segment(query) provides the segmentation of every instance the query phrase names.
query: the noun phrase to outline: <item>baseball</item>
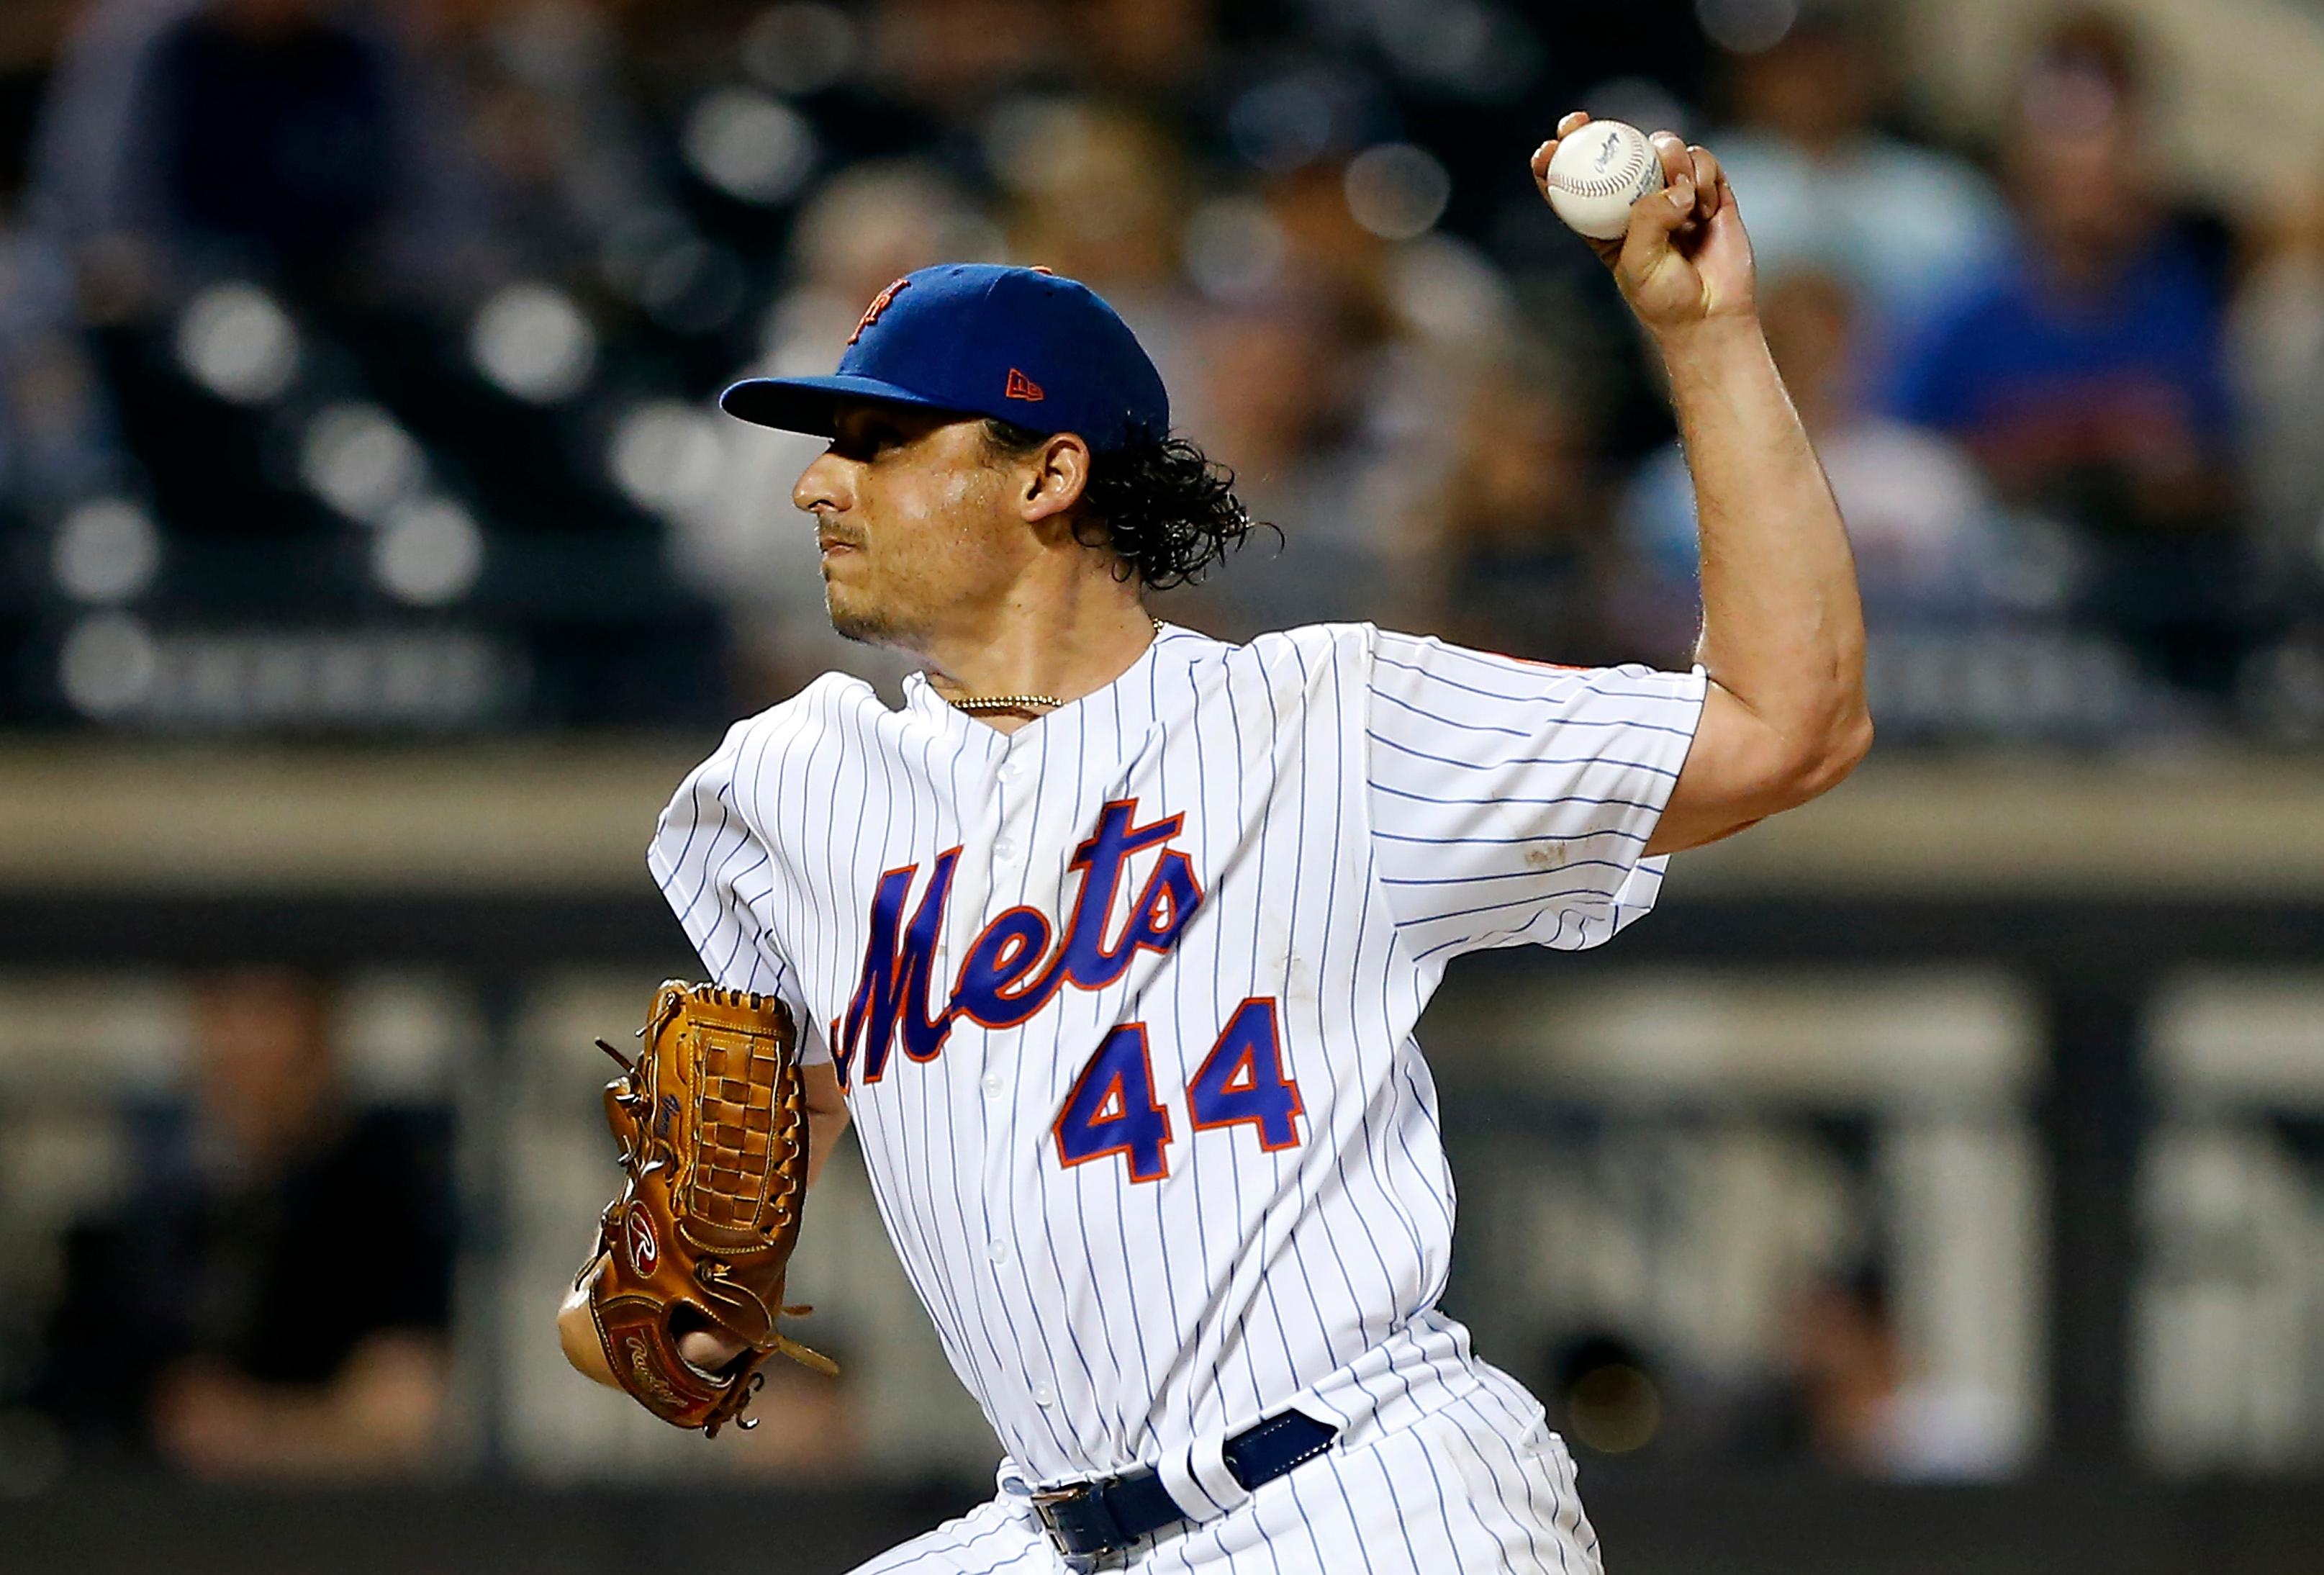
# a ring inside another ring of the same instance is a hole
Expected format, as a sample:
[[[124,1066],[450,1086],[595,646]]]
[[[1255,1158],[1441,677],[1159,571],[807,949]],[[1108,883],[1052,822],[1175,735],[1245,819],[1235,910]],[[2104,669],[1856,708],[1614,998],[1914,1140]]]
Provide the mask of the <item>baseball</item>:
[[[1597,240],[1617,240],[1626,234],[1630,209],[1638,199],[1664,188],[1665,179],[1659,157],[1646,135],[1632,125],[1615,120],[1591,121],[1561,142],[1548,167],[1545,182],[1552,208],[1572,230]]]

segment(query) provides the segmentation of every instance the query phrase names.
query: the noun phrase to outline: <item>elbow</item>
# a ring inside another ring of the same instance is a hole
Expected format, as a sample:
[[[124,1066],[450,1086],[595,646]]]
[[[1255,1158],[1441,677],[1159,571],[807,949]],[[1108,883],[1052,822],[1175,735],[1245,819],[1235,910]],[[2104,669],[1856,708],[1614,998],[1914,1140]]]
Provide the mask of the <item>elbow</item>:
[[[1819,725],[1803,727],[1784,737],[1780,753],[1764,777],[1759,807],[1761,817],[1799,807],[1831,791],[1843,781],[1869,751],[1874,732],[1869,714],[1859,696],[1854,703],[1838,708]]]
[[[1816,735],[1811,745],[1797,751],[1787,773],[1784,792],[1787,808],[1805,804],[1831,791],[1847,778],[1869,752],[1875,733],[1870,715],[1860,696]]]

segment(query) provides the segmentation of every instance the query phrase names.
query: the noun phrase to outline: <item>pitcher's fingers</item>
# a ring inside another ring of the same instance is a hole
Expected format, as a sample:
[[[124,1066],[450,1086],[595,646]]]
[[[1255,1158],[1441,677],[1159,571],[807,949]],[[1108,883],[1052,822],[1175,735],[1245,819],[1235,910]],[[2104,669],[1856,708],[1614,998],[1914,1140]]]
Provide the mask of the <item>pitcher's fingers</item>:
[[[1620,244],[1618,268],[1634,280],[1643,280],[1652,270],[1660,253],[1669,247],[1671,235],[1692,216],[1697,197],[1691,175],[1683,174],[1674,185],[1639,199],[1632,207],[1628,230]]]
[[[1561,141],[1589,123],[1590,118],[1585,112],[1572,111],[1561,117],[1557,124],[1554,136],[1540,144],[1531,159],[1531,170],[1537,182],[1542,184],[1545,196],[1547,170]]]
[[[1715,216],[1722,203],[1726,189],[1722,169],[1716,156],[1708,148],[1691,143],[1686,150],[1690,157],[1696,190],[1696,216],[1705,221]]]
[[[1665,186],[1674,185],[1683,177],[1691,177],[1692,168],[1686,143],[1674,133],[1665,130],[1652,134],[1650,141],[1662,164]]]
[[[705,1373],[716,1373],[748,1348],[744,1342],[715,1331],[696,1331],[678,1336],[678,1346],[680,1355],[689,1365]]]

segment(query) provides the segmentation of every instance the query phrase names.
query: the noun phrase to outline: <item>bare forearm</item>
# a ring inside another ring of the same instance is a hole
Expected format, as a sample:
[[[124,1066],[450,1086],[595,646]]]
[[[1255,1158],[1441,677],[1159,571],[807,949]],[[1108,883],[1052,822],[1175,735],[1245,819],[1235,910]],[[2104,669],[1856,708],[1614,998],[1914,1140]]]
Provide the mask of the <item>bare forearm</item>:
[[[421,1334],[386,1332],[366,1337],[332,1381],[318,1387],[258,1383],[228,1368],[190,1363],[172,1374],[157,1398],[154,1431],[162,1448],[180,1467],[202,1475],[232,1478],[335,1478],[406,1469],[424,1460],[436,1438],[447,1385],[447,1365],[440,1340]]]
[[[1665,132],[1651,138],[1667,186],[1634,202],[1625,235],[1591,243],[1665,360],[1698,502],[1704,622],[1698,654],[1712,681],[1688,754],[1646,850],[1653,855],[1701,846],[1804,803],[1840,782],[1870,747],[1872,727],[1864,703],[1862,622],[1850,551],[1828,482],[1770,357],[1754,308],[1755,268],[1733,190],[1715,155]],[[1537,148],[1532,168],[1546,197],[1558,140]],[[1577,134],[1590,120],[1578,111],[1559,121],[1559,139]]]
[[[809,1126],[809,1156],[808,1182],[810,1192],[850,1123],[850,1115],[834,1067],[826,1062],[804,1068],[803,1076],[805,1102]]]
[[[1712,678],[1788,743],[1809,752],[1862,724],[1864,630],[1852,558],[1840,515],[1820,463],[1771,360],[1755,317],[1712,318],[1661,340],[1685,450],[1697,496],[1704,619],[1698,657]]]

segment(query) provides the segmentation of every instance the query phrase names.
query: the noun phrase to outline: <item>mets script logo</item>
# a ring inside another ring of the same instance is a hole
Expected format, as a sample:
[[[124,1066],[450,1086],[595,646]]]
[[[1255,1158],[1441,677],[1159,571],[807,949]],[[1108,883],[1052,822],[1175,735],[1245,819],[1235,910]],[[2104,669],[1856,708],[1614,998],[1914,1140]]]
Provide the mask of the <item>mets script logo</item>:
[[[1014,907],[995,917],[973,942],[942,1009],[932,1009],[934,955],[960,847],[939,853],[908,923],[904,909],[919,869],[915,865],[884,871],[872,899],[869,938],[861,978],[833,1048],[841,1084],[851,1087],[859,1064],[863,1083],[880,1082],[899,1040],[910,1061],[926,1064],[938,1056],[954,1022],[964,1017],[986,1027],[1010,1027],[1029,1020],[1067,984],[1093,991],[1119,980],[1140,950],[1167,953],[1204,898],[1191,862],[1182,852],[1164,846],[1182,831],[1183,815],[1137,825],[1135,799],[1105,804],[1093,834],[1077,848],[1070,865],[1082,882],[1062,934],[1056,933],[1048,917],[1031,907]],[[1157,846],[1163,849],[1118,935],[1106,934],[1130,859]]]
[[[633,1203],[625,1214],[622,1232],[624,1244],[634,1273],[640,1278],[650,1277],[659,1265],[659,1247],[650,1217],[642,1205]]]
[[[907,277],[896,280],[881,290],[870,303],[847,342],[851,345],[854,345],[865,331],[873,327],[900,291],[908,287],[910,280]]]

